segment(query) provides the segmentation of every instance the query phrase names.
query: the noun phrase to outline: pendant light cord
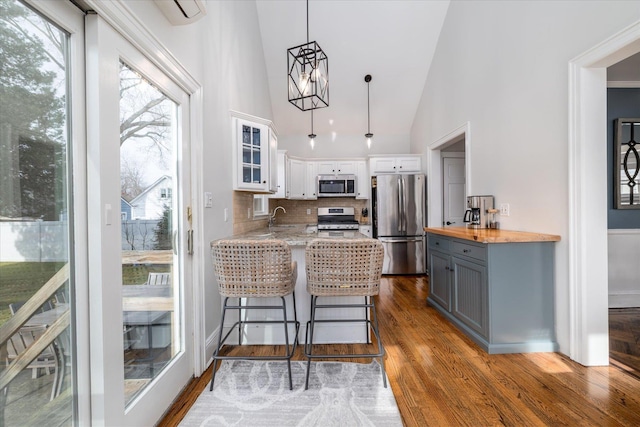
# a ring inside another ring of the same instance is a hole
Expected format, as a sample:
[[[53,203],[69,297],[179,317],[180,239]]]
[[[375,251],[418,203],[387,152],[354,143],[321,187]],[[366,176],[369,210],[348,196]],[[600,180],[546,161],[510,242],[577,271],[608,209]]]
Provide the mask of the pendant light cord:
[[[307,9],[306,12],[307,36],[307,45],[309,42],[309,0],[307,0],[306,9]]]
[[[368,103],[368,134],[372,133],[370,131],[370,94],[369,87],[370,89],[370,84],[371,83],[367,82],[367,86],[368,100],[367,105]]]

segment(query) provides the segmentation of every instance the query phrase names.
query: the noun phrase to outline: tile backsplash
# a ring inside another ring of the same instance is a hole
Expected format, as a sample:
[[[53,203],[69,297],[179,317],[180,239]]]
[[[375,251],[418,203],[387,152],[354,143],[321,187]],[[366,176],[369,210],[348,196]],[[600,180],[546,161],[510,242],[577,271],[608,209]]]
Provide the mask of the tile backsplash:
[[[277,206],[281,206],[286,210],[286,214],[281,211],[277,212],[274,224],[317,224],[317,211],[318,207],[353,207],[355,211],[355,219],[362,224],[368,224],[371,218],[370,213],[368,217],[364,218],[361,214],[363,208],[368,207],[368,200],[359,200],[351,198],[323,198],[316,200],[303,200],[269,199],[269,212],[272,212]],[[268,219],[263,217],[258,219],[247,218],[247,209],[253,210],[253,194],[248,192],[234,191],[233,198],[233,233],[238,234],[247,232],[262,228],[267,227],[268,223]],[[308,209],[311,214],[306,214]]]
[[[271,199],[269,202],[269,211],[272,212],[275,207],[281,206],[286,210],[286,214],[280,211],[276,214],[275,224],[313,224],[317,223],[317,211],[318,207],[353,207],[355,211],[355,218],[362,224],[367,224],[371,217],[363,218],[361,214],[362,208],[368,207],[368,200],[359,200],[351,198],[323,198],[316,200],[301,200]],[[310,214],[307,214],[307,210],[310,210]]]
[[[253,213],[253,204],[254,196],[252,193],[239,191],[233,191],[233,234],[240,234],[262,228],[267,227],[268,223],[268,219],[266,218],[255,219],[251,218],[247,218],[247,210],[250,209]]]

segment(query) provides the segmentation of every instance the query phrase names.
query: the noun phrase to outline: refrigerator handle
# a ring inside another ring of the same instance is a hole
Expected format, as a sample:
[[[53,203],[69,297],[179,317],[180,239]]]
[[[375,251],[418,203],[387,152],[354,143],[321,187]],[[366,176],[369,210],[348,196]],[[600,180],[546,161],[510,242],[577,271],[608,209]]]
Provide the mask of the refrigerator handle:
[[[402,205],[401,215],[402,233],[406,233],[407,224],[406,211],[406,197],[405,190],[406,190],[404,177],[402,175],[400,178],[401,182],[402,196],[401,195]]]
[[[402,232],[403,228],[402,222],[403,220],[403,206],[402,183],[402,177],[400,176],[399,175],[397,183],[398,191],[398,200],[397,198],[398,208],[397,210],[398,214],[398,232]]]

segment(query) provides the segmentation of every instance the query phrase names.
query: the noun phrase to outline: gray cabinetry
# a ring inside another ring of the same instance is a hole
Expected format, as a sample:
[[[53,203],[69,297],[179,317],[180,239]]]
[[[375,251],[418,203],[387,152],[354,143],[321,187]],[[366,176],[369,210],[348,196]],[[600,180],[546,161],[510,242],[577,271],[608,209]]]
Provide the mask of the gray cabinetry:
[[[484,244],[446,236],[427,233],[428,247],[430,293],[427,301],[488,353],[508,353],[558,351],[555,336],[553,273],[554,269],[553,242],[501,243]]]
[[[453,276],[452,287],[453,302],[450,310],[455,317],[485,338],[488,338],[487,276],[487,271],[484,266],[452,255],[451,260]]]
[[[434,301],[447,311],[450,311],[451,299],[451,257],[448,252],[448,245],[449,241],[432,235],[429,239],[429,264],[430,280],[429,278],[430,287],[429,298]]]

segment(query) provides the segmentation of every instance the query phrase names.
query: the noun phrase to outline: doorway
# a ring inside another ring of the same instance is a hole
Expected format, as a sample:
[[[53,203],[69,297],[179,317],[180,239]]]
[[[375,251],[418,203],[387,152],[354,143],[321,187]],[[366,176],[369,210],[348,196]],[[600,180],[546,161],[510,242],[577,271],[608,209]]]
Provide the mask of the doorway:
[[[464,135],[461,140],[441,150],[441,154],[443,163],[442,172],[443,194],[443,227],[460,227],[464,226],[464,216],[466,208],[466,198],[465,189],[466,185],[465,168],[465,156]]]
[[[459,215],[460,205],[465,206],[466,195],[470,193],[470,162],[469,155],[471,144],[470,122],[463,125],[428,146],[426,154],[427,158],[427,167],[430,172],[428,181],[427,192],[428,227],[440,227],[447,226],[446,221],[453,223],[448,226],[462,226],[462,219],[450,218],[445,219],[445,215],[451,215],[451,207],[454,206],[453,215]],[[456,167],[464,169],[454,174],[453,185],[447,185],[447,193],[445,197],[445,159],[460,159],[462,160],[446,161],[453,164],[457,163]],[[464,178],[461,184],[461,174]],[[458,203],[457,208],[454,203]]]
[[[570,343],[569,356],[585,366],[609,365],[608,280],[608,269],[606,161],[606,148],[602,141],[602,135],[606,135],[607,93],[607,68],[640,51],[640,21],[575,58],[569,64],[569,162],[569,257]]]

